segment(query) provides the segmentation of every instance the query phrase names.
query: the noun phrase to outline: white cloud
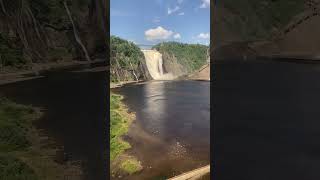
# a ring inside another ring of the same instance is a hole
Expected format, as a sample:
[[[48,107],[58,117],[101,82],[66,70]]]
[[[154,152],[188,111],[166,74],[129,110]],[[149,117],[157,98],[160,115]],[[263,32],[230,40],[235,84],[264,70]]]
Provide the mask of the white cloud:
[[[184,0],[177,0],[178,4],[181,4],[183,1]]]
[[[210,34],[208,33],[200,33],[197,37],[197,38],[202,39],[209,39],[210,38]]]
[[[145,32],[145,38],[150,41],[156,40],[160,40],[167,39],[173,34],[173,31],[167,30],[160,26],[158,26],[158,27],[154,29],[150,29],[146,31]]]
[[[168,8],[168,12],[167,10],[168,15],[169,15],[179,10],[180,8],[181,7],[177,6],[176,7],[172,9]]]
[[[181,13],[177,14],[181,16],[185,14],[184,12],[180,12]]]
[[[210,7],[210,0],[200,0],[202,1],[202,5],[201,3],[200,8],[206,8]]]
[[[181,39],[181,35],[178,33],[177,33],[172,37],[175,39]]]

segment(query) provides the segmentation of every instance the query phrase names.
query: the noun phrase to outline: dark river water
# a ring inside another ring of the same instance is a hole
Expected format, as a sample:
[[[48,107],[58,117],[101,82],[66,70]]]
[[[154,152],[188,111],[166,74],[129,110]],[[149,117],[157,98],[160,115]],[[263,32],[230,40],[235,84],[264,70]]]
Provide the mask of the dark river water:
[[[210,164],[210,83],[197,81],[154,81],[138,85],[127,85],[114,91],[125,96],[124,101],[131,111],[135,112],[136,118],[132,125],[126,138],[131,143],[132,147],[129,153],[135,156],[141,161],[144,168],[142,172],[124,179],[162,179],[170,177]]]
[[[215,164],[215,179],[224,180],[273,180],[294,179],[315,180],[320,179],[320,85],[320,64],[304,64],[281,62],[273,62],[271,63],[239,63],[219,64],[213,69],[215,78],[212,88],[213,104],[213,122],[212,126],[213,136],[213,157]]]
[[[107,137],[106,133],[107,99],[107,73],[104,71],[100,72],[78,71],[85,68],[77,68],[73,70],[66,70],[41,74],[45,77],[1,86],[0,87],[0,94],[18,103],[39,107],[43,109],[44,115],[36,124],[38,128],[43,130],[49,137],[55,141],[58,148],[62,148],[67,155],[67,160],[76,161],[82,161],[84,171],[86,179],[94,180],[103,179],[107,179],[106,172],[107,162],[105,157]],[[70,174],[73,179],[78,174]]]

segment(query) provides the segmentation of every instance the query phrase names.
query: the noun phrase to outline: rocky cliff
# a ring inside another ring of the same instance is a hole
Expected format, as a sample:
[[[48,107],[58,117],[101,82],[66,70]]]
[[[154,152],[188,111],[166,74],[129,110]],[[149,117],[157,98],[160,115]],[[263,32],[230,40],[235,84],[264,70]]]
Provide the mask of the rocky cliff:
[[[138,46],[137,46],[132,42],[130,42],[115,36],[111,36],[110,39],[110,76],[111,82],[134,81],[143,80],[147,80],[152,79],[148,70],[146,66],[146,63],[144,55]]]
[[[213,35],[213,49],[218,57],[212,55],[217,58],[222,57],[230,53],[226,51],[223,47],[228,46],[229,50],[234,43],[234,49],[238,51],[233,53],[240,56],[254,53],[257,54],[277,54],[281,53],[288,54],[310,54],[320,51],[319,37],[317,33],[320,27],[320,21],[319,0],[264,0],[260,1],[248,0],[240,0],[236,1],[228,0],[218,1],[213,5]],[[237,47],[242,44],[240,49]]]
[[[165,42],[156,45],[152,48],[160,52],[162,55],[164,68],[165,72],[170,73],[174,76],[179,76],[189,74],[194,72],[200,69],[203,65],[207,63],[207,61],[209,54],[209,47],[204,45],[196,44],[186,44],[175,42]]]
[[[0,60],[1,67],[14,66],[20,68],[27,67],[34,63],[42,63],[59,61],[86,60],[91,60],[99,58],[105,58],[106,54],[107,36],[105,36],[106,32],[106,16],[107,12],[105,1],[99,0],[5,0],[1,0],[0,3]]]

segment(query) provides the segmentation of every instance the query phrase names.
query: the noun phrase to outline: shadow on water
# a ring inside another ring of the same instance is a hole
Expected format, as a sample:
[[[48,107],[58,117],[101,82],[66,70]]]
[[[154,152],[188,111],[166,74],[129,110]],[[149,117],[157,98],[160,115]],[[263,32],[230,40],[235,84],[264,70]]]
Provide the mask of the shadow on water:
[[[319,109],[320,105],[320,65],[309,64],[285,63],[274,62],[270,63],[238,63],[220,64],[216,65],[215,70],[216,81],[213,85],[214,110],[213,111],[214,121],[213,125],[214,151],[213,157],[215,161],[215,179],[224,180],[231,180],[236,179],[241,180],[274,179],[272,180],[293,179],[320,179],[320,174],[318,170],[320,155],[318,152],[320,148],[320,120],[319,122],[320,113]]]
[[[107,111],[106,107],[107,93],[107,74],[105,71],[99,72],[73,72],[69,70],[58,71],[45,73],[43,78],[0,86],[0,92],[1,94],[19,103],[36,106],[44,109],[44,115],[42,119],[36,123],[37,127],[43,130],[52,138],[56,141],[58,145],[63,145],[64,150],[67,155],[68,160],[83,161],[84,169],[87,179],[106,179],[106,161],[104,157],[106,150],[106,125],[105,120]]]
[[[210,83],[197,81],[155,81],[146,83],[139,85],[130,85],[114,90],[125,96],[124,100],[130,110],[136,113],[136,119],[131,126],[127,138],[132,146],[132,149],[128,152],[135,156],[141,161],[144,168],[141,172],[126,178],[131,180],[140,179],[160,179],[172,177],[180,174],[209,164],[210,162]]]

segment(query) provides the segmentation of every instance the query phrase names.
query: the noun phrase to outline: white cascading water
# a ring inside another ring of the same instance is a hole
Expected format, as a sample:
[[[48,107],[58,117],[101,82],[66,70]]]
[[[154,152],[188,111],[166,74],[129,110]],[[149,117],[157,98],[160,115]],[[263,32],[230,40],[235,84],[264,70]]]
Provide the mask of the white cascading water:
[[[161,56],[158,60],[158,64],[160,76],[164,75],[163,74],[163,63],[162,54]]]
[[[169,73],[164,73],[163,70],[163,63],[162,54],[155,50],[142,50],[142,51],[144,54],[146,60],[146,64],[149,72],[151,76],[154,80],[170,80],[174,79],[173,75]]]

